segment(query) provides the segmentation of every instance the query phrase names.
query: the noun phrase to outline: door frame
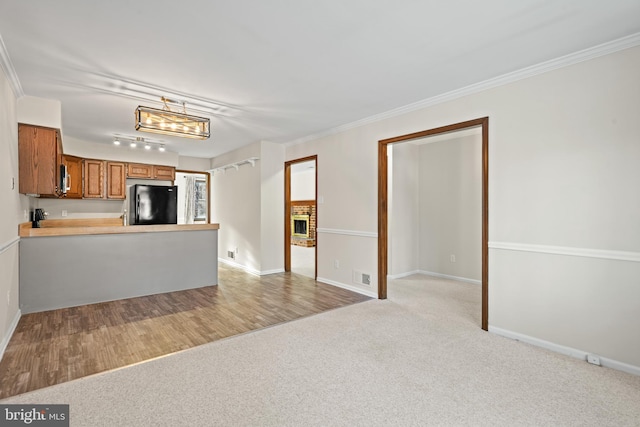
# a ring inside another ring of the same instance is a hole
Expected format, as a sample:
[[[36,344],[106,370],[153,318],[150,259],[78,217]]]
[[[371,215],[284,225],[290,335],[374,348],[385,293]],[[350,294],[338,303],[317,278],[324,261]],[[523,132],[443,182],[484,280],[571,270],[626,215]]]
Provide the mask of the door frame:
[[[284,163],[285,176],[285,198],[284,221],[284,245],[285,249],[284,268],[285,272],[291,272],[291,165],[311,161],[315,161],[315,178],[314,199],[316,206],[316,229],[318,222],[318,205],[317,200],[318,196],[318,164],[317,155],[314,155],[287,161]],[[316,230],[316,241],[314,250],[315,254],[314,263],[314,281],[317,277],[318,239]]]
[[[405,142],[430,136],[449,133],[473,127],[481,126],[482,134],[482,240],[481,244],[482,262],[482,311],[481,326],[483,330],[488,330],[488,143],[488,116],[476,119],[386,139],[378,141],[378,299],[387,299],[388,249],[388,163],[387,150],[389,145],[401,142]]]

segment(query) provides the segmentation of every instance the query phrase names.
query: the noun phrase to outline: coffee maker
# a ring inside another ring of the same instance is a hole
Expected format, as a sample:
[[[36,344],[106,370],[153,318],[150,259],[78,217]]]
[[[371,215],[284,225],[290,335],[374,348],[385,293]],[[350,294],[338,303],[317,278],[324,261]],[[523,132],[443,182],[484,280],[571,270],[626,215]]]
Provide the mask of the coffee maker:
[[[47,215],[47,213],[42,209],[35,209],[35,210],[31,212],[32,229],[33,228],[39,228],[41,227],[40,222],[41,220],[45,220]]]

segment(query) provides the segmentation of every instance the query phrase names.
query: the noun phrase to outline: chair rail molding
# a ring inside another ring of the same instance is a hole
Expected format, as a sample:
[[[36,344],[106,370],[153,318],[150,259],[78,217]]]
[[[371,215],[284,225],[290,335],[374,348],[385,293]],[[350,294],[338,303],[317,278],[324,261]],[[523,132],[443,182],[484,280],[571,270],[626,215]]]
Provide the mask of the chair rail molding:
[[[531,252],[559,255],[583,257],[635,262],[640,262],[640,252],[608,250],[585,248],[544,245],[507,242],[488,242],[489,249]]]

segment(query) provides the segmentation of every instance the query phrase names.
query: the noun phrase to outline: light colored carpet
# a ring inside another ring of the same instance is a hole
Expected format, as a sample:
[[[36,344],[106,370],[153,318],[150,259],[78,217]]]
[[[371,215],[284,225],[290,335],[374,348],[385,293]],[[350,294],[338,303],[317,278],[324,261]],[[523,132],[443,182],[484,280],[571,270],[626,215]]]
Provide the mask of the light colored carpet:
[[[70,403],[71,426],[418,426],[427,425],[546,426],[640,426],[640,377],[600,367],[484,332],[479,327],[480,286],[415,276],[390,282],[388,301],[372,300],[255,332],[212,343],[152,361],[9,398],[1,403]]]

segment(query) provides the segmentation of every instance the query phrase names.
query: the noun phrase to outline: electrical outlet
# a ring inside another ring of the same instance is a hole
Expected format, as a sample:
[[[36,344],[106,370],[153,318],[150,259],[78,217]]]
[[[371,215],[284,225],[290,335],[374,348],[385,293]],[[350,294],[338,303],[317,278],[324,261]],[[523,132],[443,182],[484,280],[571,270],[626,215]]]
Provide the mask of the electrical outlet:
[[[15,188],[15,177],[12,177],[11,180],[11,190],[14,190]]]
[[[68,213],[67,210],[62,210],[61,212],[61,216],[63,217],[67,217]]]
[[[23,210],[23,216],[24,220],[28,220],[28,212],[27,210]]]
[[[335,269],[339,269],[340,268],[340,264],[339,260],[334,260],[334,267]]]
[[[587,362],[594,365],[601,366],[600,360],[599,356],[592,354],[588,354],[587,357]]]
[[[232,259],[235,259],[235,252],[233,251],[228,251],[228,257]]]
[[[457,262],[456,261],[456,256],[452,254],[451,256],[450,254],[450,261],[453,263]]]

